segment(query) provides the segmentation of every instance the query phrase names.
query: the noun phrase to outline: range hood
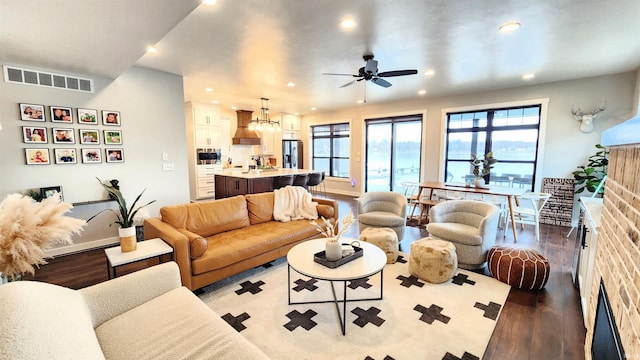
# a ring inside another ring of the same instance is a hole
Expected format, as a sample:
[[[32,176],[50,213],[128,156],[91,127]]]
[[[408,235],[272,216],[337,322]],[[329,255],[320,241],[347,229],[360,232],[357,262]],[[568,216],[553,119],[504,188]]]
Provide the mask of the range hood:
[[[237,110],[237,129],[232,139],[232,144],[237,145],[261,145],[261,139],[254,131],[249,129],[248,127],[251,120],[252,111],[242,110]]]

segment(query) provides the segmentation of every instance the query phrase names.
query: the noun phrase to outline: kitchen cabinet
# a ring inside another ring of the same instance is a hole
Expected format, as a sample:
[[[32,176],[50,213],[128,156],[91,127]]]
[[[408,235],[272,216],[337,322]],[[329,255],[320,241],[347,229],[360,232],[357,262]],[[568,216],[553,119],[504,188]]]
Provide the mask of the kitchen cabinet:
[[[219,107],[201,104],[192,104],[193,110],[193,121],[195,125],[213,125],[217,126],[218,122],[220,118],[220,111]]]
[[[262,143],[261,154],[266,155],[273,155],[275,150],[274,143],[275,132],[269,131],[270,130],[266,130],[262,132]]]
[[[220,148],[221,140],[221,130],[219,126],[194,126],[194,139],[196,147],[213,147]]]
[[[598,239],[602,206],[602,198],[588,198],[584,197],[580,199],[580,218],[576,241],[577,243],[576,251],[578,255],[576,274],[576,282],[579,288],[581,302],[583,314],[583,320],[587,326],[586,322],[587,318],[586,313],[588,309],[590,298],[593,276],[593,271]]]
[[[215,170],[221,167],[214,165],[197,165],[197,176],[196,180],[197,192],[197,199],[214,198],[215,196]]]
[[[240,195],[252,194],[256,193],[269,192],[273,191],[273,177],[259,177],[250,179],[238,177],[222,175],[215,175],[215,187],[216,199],[225,198]]]
[[[281,119],[282,139],[300,139],[301,125],[301,121],[299,116],[292,114],[283,113]]]

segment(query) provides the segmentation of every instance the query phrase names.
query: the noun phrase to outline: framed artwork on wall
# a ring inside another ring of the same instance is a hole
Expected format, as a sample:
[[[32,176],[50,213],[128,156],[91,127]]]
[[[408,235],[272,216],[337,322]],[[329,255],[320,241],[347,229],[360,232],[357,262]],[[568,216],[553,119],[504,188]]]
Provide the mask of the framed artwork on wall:
[[[106,162],[109,163],[119,163],[124,162],[124,158],[123,149],[121,148],[115,148],[111,149],[105,149],[106,155]]]
[[[102,114],[103,125],[114,126],[119,126],[121,125],[121,121],[120,112],[116,111],[108,110],[104,110],[103,109]]]
[[[57,164],[77,164],[76,149],[72,148],[54,148],[55,162]]]
[[[24,143],[48,143],[47,129],[43,127],[33,127],[23,126],[22,129],[23,135],[23,139]]]
[[[25,148],[26,165],[45,165],[50,164],[49,149],[45,148]]]
[[[45,199],[53,196],[57,194],[61,195],[60,196],[60,200],[63,200],[62,186],[51,186],[53,187],[48,187],[40,188],[40,193],[42,198]]]
[[[121,145],[122,143],[122,134],[120,130],[104,130],[104,141],[106,145]]]
[[[46,121],[44,113],[44,105],[31,104],[25,103],[19,103],[20,112],[21,120],[28,121],[39,121],[43,122]]]
[[[78,108],[77,111],[77,116],[78,122],[79,124],[98,125],[98,111],[94,109],[90,109]]]
[[[83,148],[82,150],[81,148],[82,163],[102,163],[101,149],[99,148]]]
[[[56,144],[74,144],[75,142],[74,130],[70,128],[54,128],[52,129],[53,133],[53,143]]]
[[[70,107],[56,106],[50,106],[51,120],[52,122],[63,123],[73,123],[72,113],[72,109]]]
[[[98,130],[88,129],[79,129],[79,134],[80,144],[91,144],[96,145],[100,144],[99,136],[99,132]]]

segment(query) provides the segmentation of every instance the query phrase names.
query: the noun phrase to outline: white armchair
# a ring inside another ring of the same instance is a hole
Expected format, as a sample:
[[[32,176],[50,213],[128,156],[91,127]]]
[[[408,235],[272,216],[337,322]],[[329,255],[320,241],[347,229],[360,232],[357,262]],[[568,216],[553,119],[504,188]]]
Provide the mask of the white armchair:
[[[366,228],[390,228],[394,230],[398,237],[398,241],[402,241],[404,237],[404,233],[406,221],[406,210],[407,200],[403,194],[394,192],[384,192],[369,192],[362,195],[358,201],[358,212],[359,232],[361,232]]]
[[[495,243],[500,212],[499,208],[492,204],[484,202],[471,200],[452,200],[443,202],[431,207],[429,215],[430,221],[427,228],[430,237],[449,241],[455,244],[459,267],[466,269],[479,269],[485,266],[488,251]]]

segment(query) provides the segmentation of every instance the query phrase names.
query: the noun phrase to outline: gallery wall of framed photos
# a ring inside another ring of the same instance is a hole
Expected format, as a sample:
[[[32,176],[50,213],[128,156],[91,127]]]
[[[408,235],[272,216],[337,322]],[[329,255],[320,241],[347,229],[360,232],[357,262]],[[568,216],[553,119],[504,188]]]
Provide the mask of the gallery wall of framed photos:
[[[19,103],[20,119],[24,122],[22,126],[22,140],[24,144],[25,161],[26,165],[47,165],[54,164],[58,165],[81,164],[124,163],[123,132],[119,128],[122,124],[122,119],[120,111],[82,108],[75,108],[59,105],[47,105],[27,103]]]

